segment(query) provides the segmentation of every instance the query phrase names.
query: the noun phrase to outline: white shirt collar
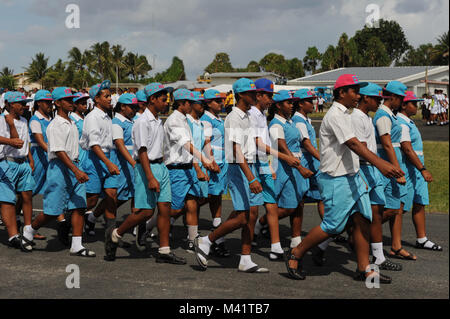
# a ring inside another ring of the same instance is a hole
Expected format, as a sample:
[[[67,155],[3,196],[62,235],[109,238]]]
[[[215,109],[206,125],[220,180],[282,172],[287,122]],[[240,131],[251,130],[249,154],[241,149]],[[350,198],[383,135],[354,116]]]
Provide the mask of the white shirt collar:
[[[55,119],[59,119],[58,120],[66,123],[71,124],[72,122],[69,117],[69,121],[66,119],[57,114],[56,113]]]
[[[221,119],[215,115],[213,113],[206,110],[204,113],[206,115],[212,119],[215,119],[221,121]]]
[[[194,123],[198,124],[200,123],[200,119],[195,119],[189,114],[186,115],[187,119],[188,119],[192,122],[196,122]]]
[[[109,115],[107,113],[96,106],[95,108],[94,106],[94,111],[98,112],[103,118],[109,117]]]
[[[237,111],[237,112],[242,119],[246,117],[247,116],[248,116],[247,112],[242,111],[241,109],[237,107],[233,107],[233,110]]]
[[[186,116],[184,114],[177,110],[176,110],[172,113],[176,114],[174,115],[178,117],[186,118]]]
[[[368,117],[370,116],[358,108],[355,108],[353,111],[354,113],[355,111],[360,113]]]
[[[143,114],[141,114],[141,116],[143,115],[147,117],[146,118],[150,121],[157,121],[157,120],[153,113],[147,108],[146,108]]]
[[[84,119],[80,117],[76,112],[72,112],[71,115],[75,120],[76,121],[82,120]]]
[[[380,106],[380,110],[381,109],[387,112],[390,116],[394,116],[394,115],[391,109],[385,105],[384,104]]]
[[[344,105],[340,103],[335,101],[333,104],[340,110],[345,113],[349,113],[349,109],[344,106]]]
[[[49,120],[49,118],[45,116],[38,111],[36,111],[34,115],[40,120],[44,119]]]
[[[301,113],[297,111],[296,113],[295,111],[294,117],[296,115],[304,119],[305,120],[310,120],[308,118]]]
[[[121,121],[122,122],[128,122],[132,123],[133,122],[121,114],[120,113],[116,113],[115,117]]]
[[[397,113],[397,116],[403,118],[406,122],[410,123],[408,122],[412,122],[412,120],[402,113]]]
[[[274,118],[278,119],[280,121],[284,124],[287,122],[289,122],[290,124],[291,120],[290,119],[288,120],[278,114],[275,114]]]

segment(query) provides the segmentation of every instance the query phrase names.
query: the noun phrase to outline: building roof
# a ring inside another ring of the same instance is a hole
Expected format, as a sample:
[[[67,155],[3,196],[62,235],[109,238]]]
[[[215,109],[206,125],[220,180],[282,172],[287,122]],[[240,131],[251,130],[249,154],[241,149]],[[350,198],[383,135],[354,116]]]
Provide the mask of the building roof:
[[[427,66],[408,66],[406,67],[355,67],[341,68],[316,74],[307,76],[290,81],[291,83],[312,82],[335,82],[339,76],[343,74],[353,74],[357,75],[360,81],[388,81],[397,80],[425,72]],[[440,66],[431,66],[427,68],[429,72],[438,68],[443,68]]]
[[[282,77],[272,72],[219,72],[217,73],[213,73],[209,75],[212,78],[225,78],[247,78],[262,77],[270,75],[278,77]]]
[[[173,87],[174,89],[183,88],[191,90],[196,89],[202,89],[211,87],[211,85],[207,83],[200,83],[196,81],[191,81],[185,80],[187,81],[179,81],[171,83],[164,84],[164,85],[169,87]]]

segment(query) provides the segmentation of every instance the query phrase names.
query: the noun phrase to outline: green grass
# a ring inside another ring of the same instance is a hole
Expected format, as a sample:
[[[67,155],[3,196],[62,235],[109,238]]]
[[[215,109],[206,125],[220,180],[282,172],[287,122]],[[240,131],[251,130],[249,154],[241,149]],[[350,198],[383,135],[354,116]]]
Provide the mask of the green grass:
[[[438,212],[449,213],[449,142],[424,142],[425,165],[431,173],[434,181],[429,184],[430,205],[426,207],[426,212]]]

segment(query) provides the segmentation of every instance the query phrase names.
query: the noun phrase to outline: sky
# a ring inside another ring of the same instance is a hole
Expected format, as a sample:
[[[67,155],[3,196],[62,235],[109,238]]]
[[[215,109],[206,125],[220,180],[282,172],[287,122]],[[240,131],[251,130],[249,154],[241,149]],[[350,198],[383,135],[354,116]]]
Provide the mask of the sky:
[[[188,79],[192,80],[200,75],[218,52],[228,52],[234,67],[246,67],[251,60],[258,61],[269,52],[281,53],[287,58],[303,58],[308,47],[315,46],[323,53],[329,44],[335,45],[343,31],[350,37],[366,23],[367,17],[375,12],[366,12],[366,7],[370,4],[378,5],[380,18],[397,21],[401,25],[410,44],[414,46],[429,42],[435,44],[437,37],[449,29],[449,0],[390,0],[386,1],[368,0],[317,0],[313,1],[299,0],[183,0],[0,0],[0,69],[6,66],[21,74],[36,53],[42,52],[50,58],[49,63],[54,64],[58,58],[66,60],[68,51],[75,46],[83,50],[98,42],[109,41],[111,45],[120,44],[129,51],[145,55],[153,68],[150,75],[163,71],[170,65],[173,57],[177,56],[183,60]],[[66,27],[66,19],[71,13],[65,12],[68,4],[76,4],[80,10],[80,28],[70,29]]]

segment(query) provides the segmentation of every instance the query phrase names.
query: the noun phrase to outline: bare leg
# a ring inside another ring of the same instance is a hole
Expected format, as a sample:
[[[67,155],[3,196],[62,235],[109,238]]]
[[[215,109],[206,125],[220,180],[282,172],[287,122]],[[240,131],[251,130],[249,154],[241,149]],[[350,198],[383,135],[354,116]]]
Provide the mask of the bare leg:
[[[17,224],[16,219],[16,214],[15,205],[13,204],[3,202],[2,204],[1,202],[1,214],[3,222],[6,226],[9,238],[10,238],[18,234]]]
[[[32,191],[26,191],[28,192],[23,192],[21,193],[23,201],[22,207],[24,218],[24,224],[27,225],[31,225],[32,219]]]
[[[211,242],[215,242],[218,239],[232,232],[237,229],[241,228],[248,224],[248,219],[249,211],[238,211],[240,212],[235,212],[230,215],[230,218],[219,226],[219,227],[209,234],[208,237]]]

